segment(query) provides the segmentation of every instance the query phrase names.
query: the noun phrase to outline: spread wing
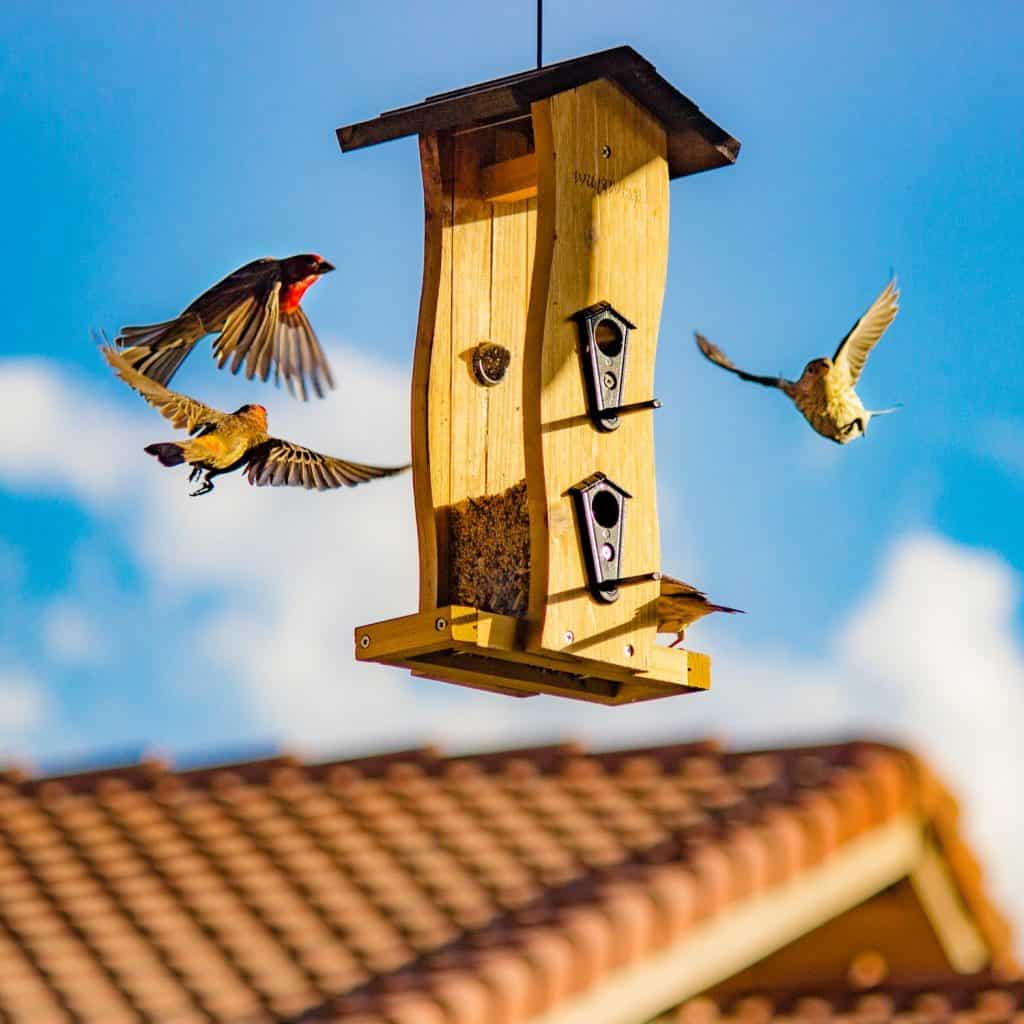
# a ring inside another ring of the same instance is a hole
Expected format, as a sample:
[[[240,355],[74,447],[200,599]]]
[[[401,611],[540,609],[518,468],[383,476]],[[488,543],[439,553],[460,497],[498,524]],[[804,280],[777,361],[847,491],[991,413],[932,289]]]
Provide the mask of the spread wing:
[[[761,385],[780,389],[789,394],[793,386],[792,382],[780,377],[776,377],[753,375],[739,369],[722,351],[699,332],[695,332],[696,343],[702,354],[710,361],[736,375],[746,381],[757,383]]]
[[[163,384],[167,384],[199,340],[207,334],[222,331],[230,322],[237,332],[247,326],[256,313],[256,328],[262,324],[266,299],[277,289],[281,274],[279,261],[266,257],[251,262],[233,272],[203,293],[176,318],[161,323],[123,327],[115,340],[115,346],[126,351],[130,364],[140,372]],[[252,327],[245,341],[252,342]]]
[[[308,400],[310,384],[318,397],[323,397],[326,388],[333,388],[334,383],[328,361],[305,312],[299,307],[289,312],[282,312],[280,306],[281,285],[279,279],[237,298],[214,345],[213,355],[222,369],[230,359],[229,369],[232,374],[244,367],[246,378],[258,377],[264,381],[268,380],[272,370],[277,385],[283,379],[292,395]]]
[[[408,469],[408,465],[396,467],[379,467],[352,462],[325,455],[281,439],[271,438],[250,452],[247,465],[247,473],[250,484],[261,486],[300,486],[309,489],[325,490],[345,486],[353,486],[375,479],[394,475]]]
[[[281,274],[280,261],[270,257],[263,257],[240,267],[212,286],[189,305],[183,315],[192,314],[199,318],[208,332],[219,330],[225,321],[246,299],[254,297],[261,301],[280,280]]]
[[[258,375],[264,381],[268,379],[272,362],[274,337],[278,328],[280,281],[273,281],[265,287],[236,299],[213,346],[213,355],[220,369],[230,361],[229,370],[234,375],[244,366],[247,380]]]
[[[176,429],[186,429],[191,435],[207,427],[215,426],[225,419],[227,414],[188,397],[170,390],[134,369],[126,359],[110,345],[102,345],[101,352],[118,377],[139,393],[144,399],[170,421]]]
[[[300,306],[289,312],[281,313],[274,341],[275,380],[283,376],[293,397],[297,389],[303,400],[307,399],[307,376],[317,397],[324,397],[325,388],[334,388],[334,382],[328,361],[306,314]]]
[[[115,339],[115,345],[123,351],[131,366],[139,372],[162,384],[167,384],[192,350],[199,339],[207,333],[199,317],[192,313],[185,313],[173,320],[147,325],[123,327]]]
[[[858,381],[871,351],[894,320],[899,310],[899,291],[894,277],[862,317],[857,321],[837,348],[833,361],[835,367],[846,373],[850,385],[854,386]]]

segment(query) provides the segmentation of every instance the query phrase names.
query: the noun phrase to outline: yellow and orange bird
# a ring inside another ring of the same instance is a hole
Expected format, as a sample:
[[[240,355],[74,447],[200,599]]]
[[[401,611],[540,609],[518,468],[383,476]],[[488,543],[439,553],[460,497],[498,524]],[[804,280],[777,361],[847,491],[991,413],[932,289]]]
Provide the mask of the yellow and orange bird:
[[[294,486],[322,490],[355,485],[402,472],[410,466],[378,467],[335,458],[269,435],[266,410],[262,405],[248,404],[231,413],[222,412],[186,396],[173,392],[134,369],[124,357],[109,345],[103,345],[100,350],[116,374],[179,429],[186,429],[192,440],[151,444],[144,449],[168,467],[187,463],[191,468],[190,483],[202,477],[202,486],[191,494],[198,496],[213,490],[213,477],[241,469],[245,470],[250,484],[261,486]]]
[[[712,362],[745,380],[781,390],[790,398],[815,431],[836,443],[844,444],[863,435],[872,416],[883,415],[896,411],[897,407],[874,411],[865,409],[855,390],[870,352],[894,320],[899,310],[899,293],[894,277],[866,312],[854,325],[839,345],[832,359],[824,357],[809,361],[798,381],[792,382],[783,378],[753,375],[737,368],[725,354],[700,333],[695,331],[696,342],[703,355]]]
[[[658,633],[677,633],[676,640],[669,646],[676,647],[684,638],[685,630],[694,622],[713,612],[736,614],[743,614],[742,610],[710,602],[705,594],[691,585],[668,576],[662,576],[660,593],[656,607]]]

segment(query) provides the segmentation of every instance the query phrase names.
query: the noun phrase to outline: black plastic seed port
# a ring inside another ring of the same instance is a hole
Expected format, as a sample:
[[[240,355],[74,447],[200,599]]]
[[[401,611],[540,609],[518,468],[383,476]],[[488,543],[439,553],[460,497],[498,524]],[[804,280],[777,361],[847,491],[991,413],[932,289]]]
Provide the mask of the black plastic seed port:
[[[589,589],[594,599],[611,604],[619,598],[618,587],[621,581],[622,553],[626,504],[631,495],[599,471],[571,489],[576,510],[578,530],[588,578]]]

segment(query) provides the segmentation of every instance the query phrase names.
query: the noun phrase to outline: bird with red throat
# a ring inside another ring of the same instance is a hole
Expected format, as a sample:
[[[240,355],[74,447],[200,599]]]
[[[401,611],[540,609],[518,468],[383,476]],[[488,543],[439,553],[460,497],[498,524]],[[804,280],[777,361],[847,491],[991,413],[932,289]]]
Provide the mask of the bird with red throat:
[[[307,253],[280,259],[265,257],[244,265],[204,292],[171,321],[122,328],[115,341],[128,365],[159,384],[167,385],[195,345],[208,334],[216,334],[212,353],[220,369],[226,367],[234,374],[244,367],[246,378],[267,381],[272,371],[276,385],[283,381],[294,396],[307,400],[310,387],[319,398],[334,384],[329,364],[301,303],[306,292],[320,277],[336,268],[317,253]]]

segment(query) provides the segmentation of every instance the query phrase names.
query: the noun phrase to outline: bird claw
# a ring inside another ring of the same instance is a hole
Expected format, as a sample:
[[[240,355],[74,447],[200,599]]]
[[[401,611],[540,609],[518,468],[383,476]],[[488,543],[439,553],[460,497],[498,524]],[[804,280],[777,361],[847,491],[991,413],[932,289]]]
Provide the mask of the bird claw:
[[[208,479],[203,482],[201,487],[194,491],[189,493],[193,497],[201,496],[213,490],[215,485]]]

